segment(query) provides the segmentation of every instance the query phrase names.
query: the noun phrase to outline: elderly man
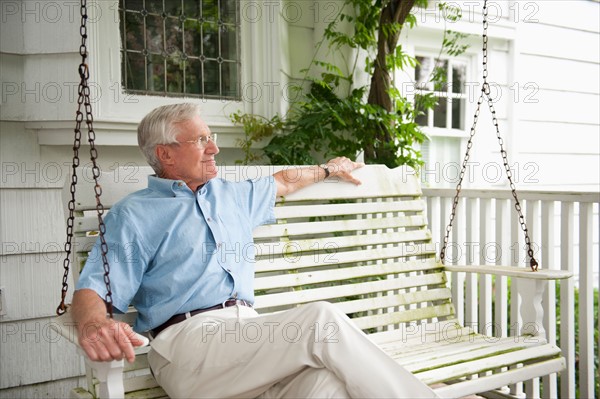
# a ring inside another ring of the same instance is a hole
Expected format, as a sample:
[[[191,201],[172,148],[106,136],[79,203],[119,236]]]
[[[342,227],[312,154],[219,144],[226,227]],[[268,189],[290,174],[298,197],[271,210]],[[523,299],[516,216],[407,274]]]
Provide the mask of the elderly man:
[[[220,251],[251,247],[253,228],[273,220],[275,196],[284,196],[331,175],[359,185],[350,172],[363,165],[342,157],[334,159],[323,165],[276,173],[272,176],[236,183],[218,179],[215,157],[219,149],[207,125],[201,120],[197,105],[186,103],[160,107],[147,114],[138,127],[139,146],[157,175],[149,177],[148,188],[132,194],[116,204],[106,216],[106,241],[110,247],[112,298],[114,308],[124,312],[131,303],[138,309],[138,316],[134,329],[141,332],[148,331],[153,339],[148,358],[156,379],[171,397],[262,397],[266,398],[337,397],[367,398],[435,397],[433,391],[396,363],[375,345],[343,314],[327,303],[311,304],[285,312],[262,316],[253,310],[253,260],[247,256],[235,257],[237,264],[229,263]],[[80,344],[92,360],[134,359],[133,347],[141,344],[127,325],[107,318],[102,264],[98,243],[92,251],[79,279],[73,301],[72,314],[78,326]],[[301,329],[289,340],[284,329],[292,323]],[[249,322],[256,333],[250,338],[239,334]],[[332,334],[319,334],[317,330],[326,325],[333,326]]]

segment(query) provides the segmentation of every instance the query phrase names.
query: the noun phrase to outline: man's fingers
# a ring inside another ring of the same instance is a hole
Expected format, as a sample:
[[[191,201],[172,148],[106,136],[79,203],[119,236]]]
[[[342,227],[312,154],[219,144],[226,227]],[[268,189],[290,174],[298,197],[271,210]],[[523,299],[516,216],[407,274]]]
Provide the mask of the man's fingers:
[[[362,182],[351,174],[351,172],[343,172],[339,174],[339,177],[344,181],[352,183],[356,185],[360,185]]]
[[[346,180],[356,185],[359,185],[363,183],[358,179],[351,175],[348,176],[350,177]]]
[[[82,348],[85,352],[88,358],[92,360],[96,361],[100,360],[98,354],[92,345],[86,344],[85,345],[82,341],[81,346]]]
[[[101,354],[105,356],[104,360],[121,360],[125,351],[123,346],[131,346],[124,331],[124,323],[115,323],[111,326],[106,326],[100,330],[100,334],[101,338],[99,344],[104,346],[108,354]]]
[[[357,185],[359,185],[363,183],[358,179],[352,175],[350,173],[350,177],[349,181]],[[362,162],[352,162],[354,168],[352,169],[354,170],[356,169],[361,168],[366,165]]]
[[[120,338],[118,342],[120,349],[128,362],[132,363],[135,359],[134,345],[136,346],[140,346],[139,339],[137,338],[137,334],[133,331],[129,325],[124,323],[119,323],[119,332]]]
[[[91,325],[81,331],[80,342],[83,349],[91,360],[100,361],[122,360],[124,357],[130,362],[135,361],[135,354],[133,345],[139,346],[143,343],[127,323],[111,321]]]
[[[138,346],[145,346],[149,345],[149,340],[148,338],[144,336],[134,332],[134,337],[135,341],[132,341],[133,345],[137,347]]]
[[[352,175],[352,171],[353,171],[364,166],[365,164],[361,162],[355,162],[347,158],[343,157],[340,159],[341,163],[341,170],[340,177],[344,180],[352,183],[357,185],[361,185],[361,181]]]
[[[86,353],[89,358],[94,361],[103,361],[120,360],[124,357],[122,352],[115,343],[110,343],[97,340],[90,344],[83,346],[82,347]]]

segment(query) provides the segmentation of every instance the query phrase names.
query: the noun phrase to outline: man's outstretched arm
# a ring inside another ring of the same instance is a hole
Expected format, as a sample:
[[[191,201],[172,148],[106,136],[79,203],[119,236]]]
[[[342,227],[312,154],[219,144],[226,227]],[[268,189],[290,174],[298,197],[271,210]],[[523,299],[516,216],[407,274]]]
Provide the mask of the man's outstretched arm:
[[[362,183],[351,174],[352,171],[363,166],[363,163],[355,162],[345,157],[337,157],[327,162],[325,165],[330,175],[328,175],[324,167],[318,166],[311,166],[295,169],[288,169],[277,172],[273,175],[277,185],[277,196],[285,196],[311,184],[324,180],[328,176],[338,176],[341,180],[350,182],[358,185]]]

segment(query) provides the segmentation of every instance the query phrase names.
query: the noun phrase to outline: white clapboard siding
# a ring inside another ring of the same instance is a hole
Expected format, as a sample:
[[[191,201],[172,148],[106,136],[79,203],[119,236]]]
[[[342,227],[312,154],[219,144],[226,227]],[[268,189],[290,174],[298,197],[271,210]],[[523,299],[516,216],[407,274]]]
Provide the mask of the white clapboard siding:
[[[453,303],[454,292],[447,287],[447,272],[453,275],[481,273],[481,280],[467,278],[467,293],[473,296],[473,308],[465,311],[465,317],[480,321],[482,326],[492,322],[489,299],[477,307],[477,292],[490,299],[492,294],[492,274],[498,279],[511,277],[544,284],[547,280],[569,278],[569,272],[546,270],[534,273],[526,269],[507,266],[470,266],[483,259],[473,259],[466,265],[442,266],[435,259],[437,249],[431,239],[425,203],[420,197],[421,189],[416,175],[408,168],[387,169],[383,166],[370,165],[354,172],[364,183],[358,186],[333,180],[319,183],[277,201],[275,210],[277,219],[273,224],[259,227],[255,232],[255,307],[259,313],[277,312],[315,301],[329,301],[351,317],[357,326],[369,334],[387,352],[426,383],[443,383],[441,388],[460,396],[497,389],[503,385],[560,371],[564,366],[561,350],[541,337],[508,337],[503,332],[496,337],[479,334],[477,328],[461,326]],[[163,397],[164,393],[151,376],[146,357],[147,347],[137,348],[137,362],[123,368],[124,388],[130,397]],[[96,237],[97,217],[89,212],[96,204],[94,196],[90,194],[77,202],[75,265],[82,265]],[[124,185],[108,173],[102,177],[102,189],[110,205],[142,185],[138,184]],[[238,170],[226,169],[227,176],[234,178],[251,173],[253,177],[272,173],[277,167],[259,167],[252,171],[247,167]],[[93,372],[94,367],[105,367],[103,363],[90,366],[90,391],[100,395],[110,385],[103,381],[98,381]],[[479,219],[485,220],[493,217],[489,199],[479,207]],[[491,232],[484,229],[477,239],[487,241]],[[132,309],[125,317],[131,324],[136,311]],[[68,314],[60,319],[65,327],[69,323]],[[437,234],[443,234],[442,224],[436,223]],[[90,394],[77,389],[80,398]],[[466,378],[478,374],[476,381]]]

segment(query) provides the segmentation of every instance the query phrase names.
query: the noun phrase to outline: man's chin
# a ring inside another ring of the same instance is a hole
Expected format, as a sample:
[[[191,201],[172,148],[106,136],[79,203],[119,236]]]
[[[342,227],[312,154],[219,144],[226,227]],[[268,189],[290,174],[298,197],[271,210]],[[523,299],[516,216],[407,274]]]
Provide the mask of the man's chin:
[[[204,174],[209,178],[213,178],[217,176],[218,174],[218,168],[216,164],[209,164],[204,166]]]

